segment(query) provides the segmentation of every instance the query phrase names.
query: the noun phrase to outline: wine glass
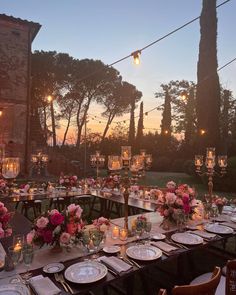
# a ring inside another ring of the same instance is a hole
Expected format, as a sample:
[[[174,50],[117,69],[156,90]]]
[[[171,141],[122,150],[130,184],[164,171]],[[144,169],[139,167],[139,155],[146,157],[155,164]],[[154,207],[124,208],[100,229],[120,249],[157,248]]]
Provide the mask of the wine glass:
[[[216,205],[214,204],[213,204],[211,209],[212,211],[213,222],[217,221],[216,220],[217,215],[218,217],[218,209]]]
[[[23,255],[23,261],[26,267],[26,271],[27,270],[25,274],[24,273],[24,277],[26,280],[31,277],[32,274],[29,271],[29,269],[33,260],[34,254],[33,246],[29,244],[25,244],[23,247],[22,251]]]
[[[152,226],[152,223],[149,221],[147,221],[145,225],[145,231],[147,234],[148,235],[147,240],[147,244],[150,244],[150,234]]]

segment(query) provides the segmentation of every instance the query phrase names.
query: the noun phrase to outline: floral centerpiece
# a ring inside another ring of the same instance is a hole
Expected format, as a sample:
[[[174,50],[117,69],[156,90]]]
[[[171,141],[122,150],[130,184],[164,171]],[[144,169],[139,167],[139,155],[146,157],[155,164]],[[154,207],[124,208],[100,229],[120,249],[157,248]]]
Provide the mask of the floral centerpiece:
[[[147,219],[145,216],[141,215],[142,216],[139,216],[136,218],[132,220],[132,225],[131,223],[132,229],[132,231],[138,231],[142,232],[144,231],[146,227]]]
[[[54,248],[60,248],[60,246],[70,246],[70,244],[75,243],[81,232],[84,226],[81,216],[82,210],[79,205],[71,204],[67,208],[62,214],[58,210],[54,209],[50,211],[36,219],[34,226],[30,233],[27,236],[27,242],[31,244],[32,243],[41,247],[45,244],[51,245]]]
[[[98,230],[102,232],[106,232],[108,230],[110,225],[110,221],[106,218],[102,217],[98,217],[100,218],[93,220],[93,224]]]
[[[177,224],[184,221],[187,217],[191,217],[194,212],[194,208],[196,207],[195,193],[194,189],[193,189],[186,184],[182,184],[178,186],[172,181],[169,181],[166,186],[166,191],[161,198],[158,199],[158,203],[159,205],[158,210],[164,218],[163,222],[167,221],[170,223]]]
[[[78,179],[76,175],[72,176],[66,175],[65,176],[62,172],[59,179],[59,184],[66,187],[67,188],[75,187],[77,185],[77,181]]]
[[[212,203],[216,205],[218,209],[220,215],[221,214],[222,214],[223,209],[224,205],[226,205],[228,201],[225,197],[220,197],[216,195],[214,197],[213,195],[212,202]]]
[[[2,238],[7,237],[12,235],[12,229],[9,224],[9,222],[11,218],[12,215],[1,201],[0,203],[0,238]]]

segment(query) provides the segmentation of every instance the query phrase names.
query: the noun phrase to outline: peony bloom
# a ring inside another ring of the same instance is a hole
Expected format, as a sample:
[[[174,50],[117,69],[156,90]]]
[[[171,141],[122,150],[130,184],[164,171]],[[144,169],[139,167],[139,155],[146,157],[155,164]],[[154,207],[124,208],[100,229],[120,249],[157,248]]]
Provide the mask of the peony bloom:
[[[56,213],[50,216],[50,220],[53,225],[58,225],[62,224],[64,220],[64,216],[63,215],[59,213]]]
[[[168,192],[168,194],[167,192],[165,197],[166,199],[166,203],[169,204],[173,204],[175,201],[177,197],[174,193],[172,193]]]
[[[71,237],[69,233],[63,232],[60,237],[60,243],[65,244],[69,244],[70,240]]]
[[[183,202],[185,204],[189,203],[189,201],[190,199],[188,194],[186,193],[185,192],[182,196]]]
[[[49,244],[50,243],[51,243],[53,238],[52,231],[50,230],[44,230],[43,232],[42,230],[42,235],[44,242]]]
[[[44,217],[39,217],[41,218],[37,219],[36,226],[40,229],[42,229],[46,227],[49,222],[48,218]]]
[[[191,210],[190,206],[188,205],[190,204],[184,204],[183,208],[185,213],[185,214],[189,214]]]
[[[35,230],[33,230],[27,234],[26,239],[26,240],[28,244],[32,244],[33,240],[35,236]]]
[[[169,181],[166,185],[167,189],[170,191],[174,191],[176,188],[176,183],[173,181]]]

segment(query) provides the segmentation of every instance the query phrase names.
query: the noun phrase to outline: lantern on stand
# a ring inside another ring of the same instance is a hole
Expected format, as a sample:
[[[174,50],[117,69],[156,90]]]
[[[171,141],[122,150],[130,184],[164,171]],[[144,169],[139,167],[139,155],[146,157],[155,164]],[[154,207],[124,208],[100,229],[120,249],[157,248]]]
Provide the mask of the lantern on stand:
[[[92,168],[96,168],[96,175],[98,179],[99,172],[99,168],[100,168],[104,167],[105,161],[105,156],[100,154],[100,151],[96,151],[94,155],[90,155],[90,160],[91,166]]]
[[[14,181],[14,180],[18,175],[20,172],[20,158],[16,157],[10,157],[6,158],[3,158],[2,161],[2,175],[8,182],[8,187],[10,188],[9,193],[12,193],[12,189]]]

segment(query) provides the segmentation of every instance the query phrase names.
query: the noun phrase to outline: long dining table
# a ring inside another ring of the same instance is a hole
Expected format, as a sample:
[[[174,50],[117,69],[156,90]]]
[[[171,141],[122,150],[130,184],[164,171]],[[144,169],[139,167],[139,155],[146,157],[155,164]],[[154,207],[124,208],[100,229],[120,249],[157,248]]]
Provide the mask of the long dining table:
[[[225,240],[235,235],[233,231],[230,235],[215,235],[215,237],[211,239],[205,239],[199,245],[182,247],[182,244],[174,243],[176,250],[169,253],[163,250],[161,256],[157,259],[149,261],[136,261],[132,264],[132,268],[128,271],[117,274],[108,271],[106,276],[102,279],[93,283],[85,284],[77,284],[67,281],[73,291],[68,293],[79,294],[86,294],[99,288],[103,288],[105,293],[107,292],[107,287],[121,280],[128,281],[126,293],[128,294],[132,294],[133,287],[132,282],[133,282],[134,274],[141,274],[142,277],[153,266],[160,268],[174,258],[176,259],[177,269],[176,284],[182,284],[184,281],[181,276],[183,269],[182,258],[187,255],[187,256],[197,250],[203,249],[207,249],[215,243]],[[85,248],[80,245],[79,247],[75,247],[69,252],[64,249],[62,253],[52,253],[47,247],[45,248],[35,250],[35,255],[34,260],[31,266],[31,272],[33,276],[41,275],[48,276],[57,287],[62,290],[62,294],[66,294],[61,284],[57,282],[54,276],[49,274],[45,274],[42,269],[46,264],[56,262],[62,262],[65,266],[66,269],[73,264],[84,261],[93,260],[92,254],[89,254]],[[123,218],[112,219],[110,230],[108,233],[105,243],[98,252],[99,256],[104,256],[111,257],[102,250],[104,246],[119,245],[121,248],[119,255],[115,254],[120,260],[120,257],[129,259],[126,253],[126,250],[133,245],[140,245],[147,241],[147,236],[145,236],[138,238],[134,236],[130,237],[125,241],[118,239],[113,239],[110,234],[111,233],[115,225],[122,229],[124,220]],[[162,219],[160,215],[156,212],[143,213],[152,223],[151,237],[161,233],[166,235],[164,242],[173,246],[173,245],[170,241],[172,234],[177,232],[177,228],[173,228],[167,231],[161,227]],[[17,274],[25,273],[25,268],[23,264],[18,264],[15,270]],[[198,221],[190,226],[196,226],[197,229],[204,230],[203,222]],[[1,242],[5,250],[9,247],[10,240],[6,240]],[[1,272],[0,275],[0,285],[1,283],[1,278],[12,274]],[[130,226],[134,218],[138,216],[129,216],[129,222]],[[233,223],[226,219],[225,221],[229,226],[231,223],[235,230],[235,224]],[[26,229],[18,228],[19,231],[23,231],[24,235]],[[19,215],[16,215],[16,222],[19,222]]]

